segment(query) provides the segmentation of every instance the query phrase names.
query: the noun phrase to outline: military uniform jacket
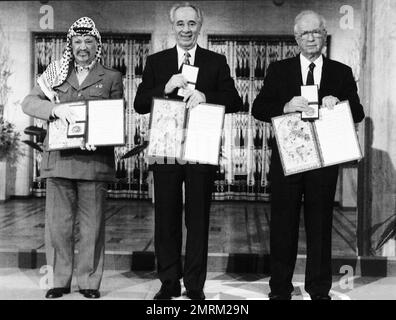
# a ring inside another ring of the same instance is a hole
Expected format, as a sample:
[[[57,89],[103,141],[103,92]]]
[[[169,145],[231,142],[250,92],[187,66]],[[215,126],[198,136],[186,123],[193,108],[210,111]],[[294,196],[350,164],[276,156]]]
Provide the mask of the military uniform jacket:
[[[55,151],[48,151],[48,135],[44,142],[44,151],[41,163],[40,176],[42,178],[55,177],[73,179],[96,181],[113,181],[115,177],[114,160],[114,147],[99,147],[94,151],[75,149]],[[123,90],[122,77],[120,72],[105,67],[97,63],[89,73],[85,80],[79,86],[75,70],[71,65],[69,75],[64,83],[54,89],[58,94],[61,103],[85,100],[106,99],[118,99],[123,97]],[[55,104],[48,100],[39,86],[36,86],[24,100],[22,104],[23,111],[30,116],[49,121]]]

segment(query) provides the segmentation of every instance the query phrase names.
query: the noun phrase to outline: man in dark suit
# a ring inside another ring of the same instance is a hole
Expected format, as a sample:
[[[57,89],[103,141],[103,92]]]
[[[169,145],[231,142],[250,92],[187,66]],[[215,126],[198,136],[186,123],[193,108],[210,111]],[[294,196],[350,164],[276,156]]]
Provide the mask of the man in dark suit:
[[[81,149],[72,149],[57,151],[48,151],[48,135],[44,142],[45,148],[41,165],[41,178],[46,178],[46,238],[47,264],[53,267],[53,287],[47,291],[46,298],[57,298],[70,291],[74,264],[74,221],[79,216],[80,239],[79,244],[79,253],[76,265],[78,287],[81,294],[88,298],[100,298],[99,289],[103,273],[105,232],[104,208],[107,191],[107,183],[114,180],[114,147],[97,147],[90,145],[81,146]],[[33,117],[48,121],[59,119],[65,123],[74,123],[75,116],[66,102],[112,98],[118,99],[123,97],[123,87],[121,73],[101,65],[101,37],[92,20],[86,16],[77,20],[68,31],[66,48],[61,60],[52,62],[38,80],[38,84],[22,102],[23,111]]]
[[[181,164],[180,163],[152,164],[154,179],[155,205],[155,246],[158,274],[162,284],[161,288],[153,299],[170,299],[181,295],[180,277],[183,277],[186,294],[190,299],[206,299],[203,291],[207,270],[208,236],[210,204],[215,170],[215,166],[201,164]],[[165,50],[148,57],[143,75],[143,80],[138,89],[134,104],[135,110],[140,114],[149,113],[153,97],[164,97],[177,98],[178,88],[187,88],[187,81],[179,71],[183,63],[199,66],[199,71],[195,90],[186,89],[184,99],[188,108],[192,108],[200,103],[210,103],[224,105],[227,112],[236,112],[242,106],[242,102],[235,88],[225,57],[210,51],[200,48],[197,44],[197,40],[202,24],[202,13],[200,9],[187,3],[173,6],[170,12],[170,18],[177,45],[171,49]],[[185,223],[187,230],[184,270],[182,268],[181,252],[182,244],[182,220],[183,204],[182,185],[184,181],[185,187]]]
[[[288,176],[284,176],[276,143],[273,143],[270,170],[272,196],[271,202],[270,243],[271,277],[270,282],[270,299],[290,299],[293,289],[292,280],[297,254],[300,210],[304,196],[304,216],[307,250],[307,261],[305,277],[305,289],[313,299],[330,299],[329,293],[332,282],[331,255],[331,239],[333,207],[338,175],[338,166],[328,167]],[[354,122],[359,123],[364,117],[364,111],[359,99],[351,68],[338,62],[325,58],[322,54],[322,50],[326,43],[327,34],[323,17],[312,11],[303,11],[296,17],[294,32],[301,54],[296,57],[273,63],[269,66],[263,87],[254,102],[252,112],[254,118],[270,123],[272,117],[294,112],[312,112],[307,100],[301,96],[301,85],[317,84],[319,88],[319,102],[322,108],[334,108],[339,101],[349,100]]]

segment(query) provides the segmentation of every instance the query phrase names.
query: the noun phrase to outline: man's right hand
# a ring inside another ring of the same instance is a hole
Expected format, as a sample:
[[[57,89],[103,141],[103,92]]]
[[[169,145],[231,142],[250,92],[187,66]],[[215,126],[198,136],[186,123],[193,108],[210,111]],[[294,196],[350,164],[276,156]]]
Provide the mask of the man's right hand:
[[[186,88],[187,86],[187,81],[184,76],[180,73],[181,74],[176,74],[171,77],[165,86],[164,93],[167,95],[171,93],[177,88]]]
[[[75,118],[76,118],[70,107],[66,104],[59,104],[61,105],[56,105],[52,111],[52,114],[56,117],[60,119],[66,126],[68,124],[66,123],[74,124],[75,122]]]
[[[308,114],[314,111],[313,109],[308,106],[308,100],[301,96],[296,96],[291,99],[284,107],[284,113],[303,112],[307,112]]]

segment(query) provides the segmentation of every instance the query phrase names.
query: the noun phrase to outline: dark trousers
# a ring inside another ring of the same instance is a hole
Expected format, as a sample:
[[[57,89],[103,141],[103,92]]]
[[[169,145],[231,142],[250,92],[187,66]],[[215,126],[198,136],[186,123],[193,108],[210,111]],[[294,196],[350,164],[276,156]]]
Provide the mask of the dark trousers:
[[[292,279],[296,261],[298,246],[299,227],[301,206],[303,197],[307,256],[305,276],[305,290],[311,295],[320,294],[327,295],[331,288],[332,281],[331,258],[331,238],[334,200],[338,175],[338,166],[327,167],[285,177],[276,150],[274,150],[271,166],[271,184],[272,188],[270,233],[270,253],[271,273],[270,286],[272,294],[287,295],[293,292]]]
[[[107,184],[102,182],[77,180],[58,178],[47,178],[46,197],[46,221],[45,230],[47,263],[53,267],[53,277],[54,287],[70,287],[73,273],[74,263],[75,221],[78,215],[80,236],[78,244],[78,253],[76,265],[78,289],[99,289],[102,277],[104,264],[105,226],[104,215],[104,208],[107,189]]]
[[[210,204],[214,177],[214,167],[207,165],[183,165],[174,164],[170,165],[160,165],[153,169],[154,179],[155,207],[155,250],[157,261],[158,277],[164,285],[172,285],[182,277],[187,290],[202,290],[206,279],[207,270],[208,238]],[[182,186],[185,182],[185,224],[187,229],[184,268],[182,268],[182,217],[183,209]]]

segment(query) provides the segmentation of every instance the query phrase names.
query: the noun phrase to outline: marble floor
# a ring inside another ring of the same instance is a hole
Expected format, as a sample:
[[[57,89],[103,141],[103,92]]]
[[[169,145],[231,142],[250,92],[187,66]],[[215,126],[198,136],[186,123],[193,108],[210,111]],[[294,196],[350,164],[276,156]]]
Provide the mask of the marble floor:
[[[227,202],[214,202],[211,208],[209,246],[210,257],[231,254],[249,257],[269,254],[269,203]],[[106,219],[106,254],[128,252],[153,252],[153,204],[147,201],[109,200],[107,204]],[[7,250],[17,252],[27,250],[44,252],[44,199],[19,199],[0,203],[0,255]],[[209,268],[205,291],[208,300],[268,300],[269,280],[268,274],[249,272],[229,271],[225,268]],[[102,300],[150,300],[161,285],[154,271],[133,271],[128,267],[123,269],[110,267],[105,270],[101,288]],[[396,300],[396,277],[392,275],[375,277],[354,273],[348,276],[336,272],[333,277],[333,284],[331,295],[334,300]],[[18,265],[0,268],[0,300],[43,300],[48,283],[45,269],[37,262],[37,267],[25,268]],[[333,230],[333,256],[352,257],[356,255],[356,211],[345,211],[335,208]],[[304,277],[304,261],[297,267],[293,283],[295,287],[292,300],[310,300],[303,287]],[[72,293],[64,296],[60,300],[85,300],[77,291],[77,285],[73,282]],[[305,257],[305,235],[301,221],[299,244],[299,257]],[[176,300],[186,300],[184,295]],[[246,270],[246,259],[242,269]]]
[[[211,207],[209,241],[209,253],[264,254],[269,253],[269,222],[270,212],[268,203],[246,202],[213,202]],[[106,219],[106,251],[127,251],[154,252],[153,239],[154,218],[153,205],[150,201],[116,200],[109,200],[107,204]],[[21,250],[39,250],[44,249],[44,199],[12,200],[0,204],[0,249]],[[344,211],[336,207],[334,211],[333,236],[333,256],[354,256],[356,252],[356,227],[357,219],[355,211]],[[299,254],[305,254],[305,234],[303,226],[303,219],[300,221]]]

